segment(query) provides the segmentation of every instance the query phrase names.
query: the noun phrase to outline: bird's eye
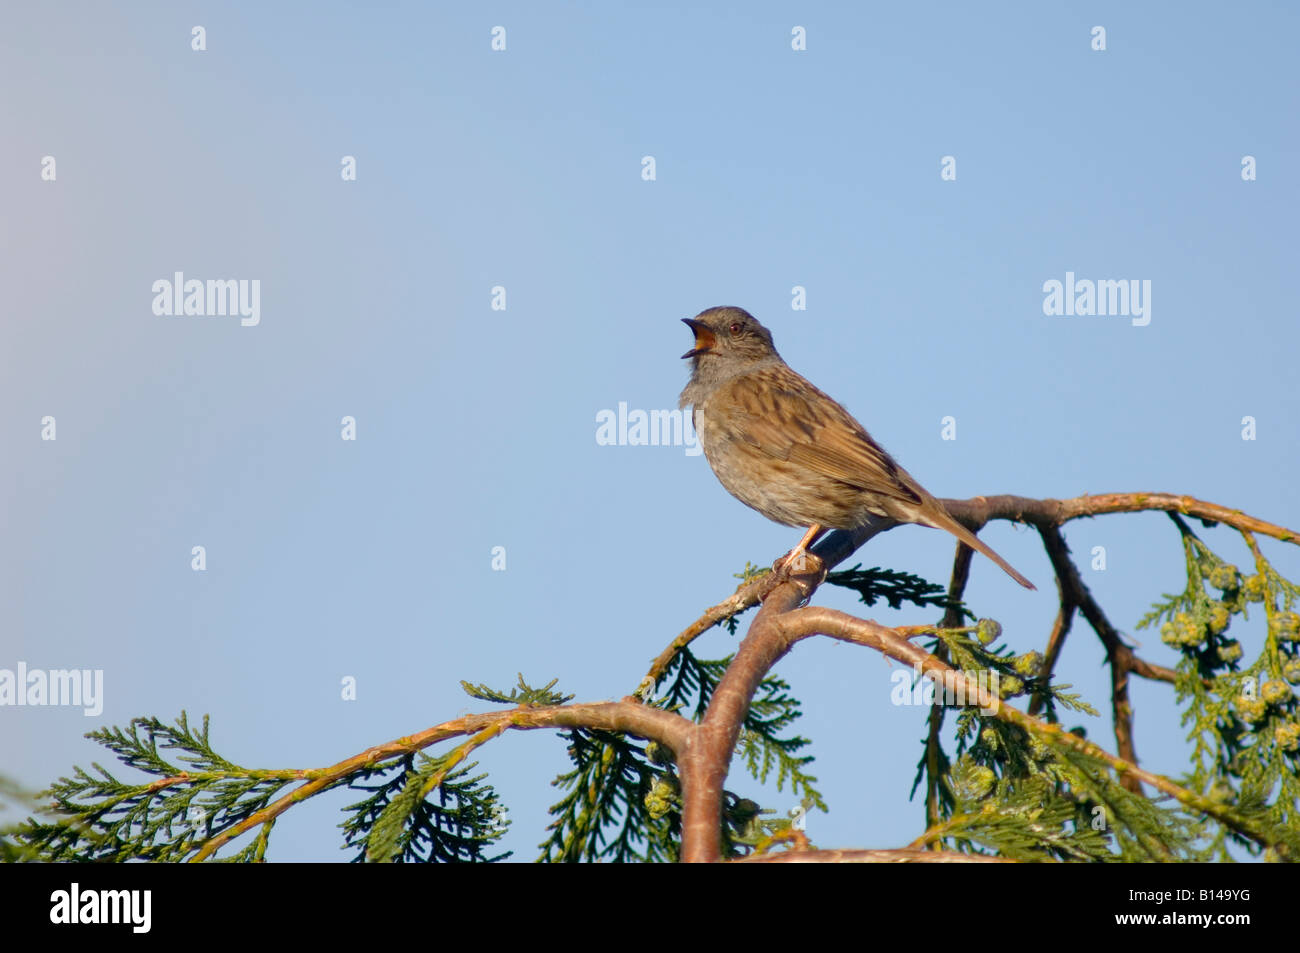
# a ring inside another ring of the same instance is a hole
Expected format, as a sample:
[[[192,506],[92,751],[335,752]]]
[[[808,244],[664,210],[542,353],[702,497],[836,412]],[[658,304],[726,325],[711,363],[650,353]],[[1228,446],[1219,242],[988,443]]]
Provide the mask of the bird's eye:
[[[742,331],[743,327],[741,323],[737,322],[733,322],[729,327],[729,332],[734,335],[738,334]]]

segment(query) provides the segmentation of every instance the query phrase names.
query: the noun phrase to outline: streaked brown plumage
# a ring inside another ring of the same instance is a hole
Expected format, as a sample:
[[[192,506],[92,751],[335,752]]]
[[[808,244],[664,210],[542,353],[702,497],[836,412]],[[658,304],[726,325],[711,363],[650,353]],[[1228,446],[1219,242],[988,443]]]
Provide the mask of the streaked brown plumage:
[[[799,555],[826,528],[851,530],[876,516],[943,529],[991,559],[1020,584],[1033,590],[1032,584],[958,522],[891,457],[844,408],[786,365],[774,348],[770,332],[744,309],[720,306],[685,320],[696,336],[695,347],[683,356],[692,359],[692,376],[681,395],[680,406],[692,405],[695,428],[710,465],[727,491],[768,518],[784,525],[808,527],[808,532],[791,555]]]

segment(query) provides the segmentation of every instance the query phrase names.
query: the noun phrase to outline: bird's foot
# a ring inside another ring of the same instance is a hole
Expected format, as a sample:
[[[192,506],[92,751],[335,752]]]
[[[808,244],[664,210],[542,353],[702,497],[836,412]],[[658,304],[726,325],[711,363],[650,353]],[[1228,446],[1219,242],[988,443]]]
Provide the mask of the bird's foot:
[[[787,581],[793,581],[808,594],[825,580],[826,566],[821,558],[801,547],[797,547],[773,563],[773,575],[772,588]]]
[[[773,571],[795,575],[813,574],[823,572],[825,568],[824,562],[821,558],[801,547],[796,547],[777,560],[773,565]]]

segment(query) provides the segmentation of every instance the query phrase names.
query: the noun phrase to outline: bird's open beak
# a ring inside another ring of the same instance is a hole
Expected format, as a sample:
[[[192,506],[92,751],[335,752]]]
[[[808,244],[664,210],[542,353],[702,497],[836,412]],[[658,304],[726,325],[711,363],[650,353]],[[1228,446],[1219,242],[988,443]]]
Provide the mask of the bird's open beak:
[[[682,359],[694,357],[701,354],[710,352],[716,345],[716,337],[710,328],[703,323],[694,319],[682,319],[684,323],[688,325],[695,335],[695,346],[690,350],[682,355]]]

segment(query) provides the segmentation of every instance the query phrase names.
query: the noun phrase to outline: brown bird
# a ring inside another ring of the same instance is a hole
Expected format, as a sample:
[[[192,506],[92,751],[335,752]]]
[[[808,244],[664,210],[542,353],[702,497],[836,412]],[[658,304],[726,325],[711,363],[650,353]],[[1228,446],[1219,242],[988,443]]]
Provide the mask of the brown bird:
[[[695,334],[695,345],[682,358],[691,358],[691,378],[681,394],[680,406],[693,405],[693,420],[702,448],[715,474],[730,494],[770,519],[783,525],[808,527],[807,533],[785,560],[787,567],[828,529],[852,530],[879,516],[945,530],[989,558],[1025,588],[1035,589],[1030,582],[950,515],[941,504],[915,481],[842,406],[790,368],[775,350],[770,332],[743,308],[717,306],[684,321]]]

